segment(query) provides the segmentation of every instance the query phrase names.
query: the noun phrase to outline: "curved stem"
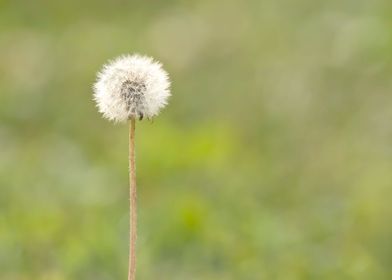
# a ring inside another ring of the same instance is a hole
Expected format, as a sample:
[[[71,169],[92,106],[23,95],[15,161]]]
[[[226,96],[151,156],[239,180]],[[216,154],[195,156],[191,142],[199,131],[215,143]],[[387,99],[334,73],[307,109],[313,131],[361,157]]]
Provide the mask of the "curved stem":
[[[133,117],[130,121],[129,134],[129,169],[130,191],[130,236],[129,259],[129,269],[128,280],[135,280],[136,276],[136,248],[137,226],[137,202],[136,181],[135,158],[135,120]]]

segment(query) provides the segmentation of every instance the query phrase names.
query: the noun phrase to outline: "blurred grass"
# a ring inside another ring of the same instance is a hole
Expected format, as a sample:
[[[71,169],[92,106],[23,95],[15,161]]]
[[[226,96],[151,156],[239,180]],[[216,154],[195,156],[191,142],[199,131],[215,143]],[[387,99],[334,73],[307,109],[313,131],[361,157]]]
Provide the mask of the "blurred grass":
[[[392,4],[386,0],[364,1],[255,1],[94,1],[3,1],[0,8],[0,280],[122,279],[126,278],[128,231],[127,127],[108,123],[99,116],[91,99],[91,88],[96,72],[105,61],[122,53],[135,52],[152,55],[163,62],[173,81],[173,97],[170,105],[154,123],[139,123],[137,129],[137,151],[139,199],[138,279],[335,279],[392,279],[392,207],[389,201],[392,194],[392,79]]]

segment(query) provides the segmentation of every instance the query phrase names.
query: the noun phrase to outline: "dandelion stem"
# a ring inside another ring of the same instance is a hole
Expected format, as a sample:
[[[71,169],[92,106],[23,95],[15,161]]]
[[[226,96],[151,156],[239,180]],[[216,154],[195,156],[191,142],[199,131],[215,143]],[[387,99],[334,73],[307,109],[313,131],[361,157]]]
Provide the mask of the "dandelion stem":
[[[130,236],[129,259],[129,269],[128,280],[135,280],[136,274],[136,248],[137,226],[137,196],[136,183],[135,160],[135,118],[131,118],[129,125],[129,169],[130,191]]]

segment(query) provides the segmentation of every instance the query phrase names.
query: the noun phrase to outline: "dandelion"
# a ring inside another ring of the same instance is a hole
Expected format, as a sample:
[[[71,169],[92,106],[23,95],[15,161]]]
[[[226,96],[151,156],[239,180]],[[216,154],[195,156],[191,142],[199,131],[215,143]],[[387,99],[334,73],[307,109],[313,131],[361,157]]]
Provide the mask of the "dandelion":
[[[161,64],[149,57],[137,55],[124,55],[106,64],[98,74],[98,78],[94,86],[94,99],[99,111],[103,116],[111,121],[122,123],[129,120],[129,167],[130,189],[130,238],[129,269],[128,280],[134,280],[136,271],[136,236],[137,230],[136,185],[135,162],[135,125],[136,119],[142,120],[144,118],[151,119],[159,114],[160,110],[165,107],[170,96],[170,82],[167,72],[163,70]]]
[[[117,122],[124,122],[136,118],[143,119],[143,117],[150,119],[157,115],[162,108],[167,104],[167,100],[170,95],[169,88],[170,84],[167,73],[163,70],[160,63],[153,60],[152,58],[138,55],[127,55],[118,58],[103,67],[102,71],[98,75],[98,79],[94,86],[94,99],[100,112],[108,119]]]

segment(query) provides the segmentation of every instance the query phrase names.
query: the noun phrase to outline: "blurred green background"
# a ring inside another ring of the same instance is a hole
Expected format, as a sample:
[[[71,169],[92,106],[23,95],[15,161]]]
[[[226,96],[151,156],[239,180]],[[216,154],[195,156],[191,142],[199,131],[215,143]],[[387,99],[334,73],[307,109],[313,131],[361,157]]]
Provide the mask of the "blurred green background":
[[[137,124],[137,165],[139,201],[138,279],[200,280],[385,279],[392,279],[392,2],[388,0],[291,0],[111,1],[38,1],[0,0],[0,280],[111,280],[126,279],[128,256],[128,134],[126,125],[113,125],[100,117],[92,100],[92,88],[97,72],[106,61],[121,54],[136,52],[153,56],[162,61],[173,82],[170,106],[152,123],[144,121]]]

